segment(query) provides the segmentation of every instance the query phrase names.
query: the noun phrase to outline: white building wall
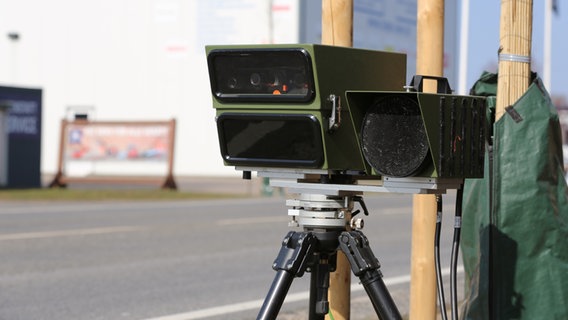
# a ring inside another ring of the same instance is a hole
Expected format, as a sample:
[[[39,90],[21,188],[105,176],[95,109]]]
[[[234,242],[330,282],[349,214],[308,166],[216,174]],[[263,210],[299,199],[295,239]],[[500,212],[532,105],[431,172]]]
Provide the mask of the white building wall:
[[[106,0],[88,1],[66,0],[19,0],[0,2],[0,83],[4,85],[40,87],[44,89],[42,147],[42,173],[52,173],[56,171],[61,118],[67,116],[69,107],[93,107],[92,120],[158,120],[177,119],[177,130],[174,169],[175,175],[221,175],[234,174],[234,169],[224,167],[220,158],[204,50],[204,44],[241,43],[298,42],[298,0]],[[6,35],[10,32],[17,32],[21,37],[14,42]]]
[[[19,0],[15,1],[0,1],[0,84],[43,88],[42,172],[48,174],[56,172],[61,118],[67,117],[69,107],[92,107],[92,120],[158,120],[177,119],[177,131],[174,168],[175,175],[222,175],[237,174],[232,167],[224,167],[220,158],[204,50],[205,44],[268,43],[298,43],[301,32],[303,41],[318,43],[321,31],[321,0]],[[415,12],[414,1],[388,1],[356,0],[355,21],[355,47],[401,50],[408,52],[408,71],[412,76],[415,64],[415,34],[410,33],[404,37],[397,33],[398,27],[378,25],[369,20],[373,13],[382,14],[406,13],[407,17],[407,28],[412,28],[412,14],[403,10]],[[455,68],[455,20],[456,4],[450,1],[447,5],[446,42],[446,76],[453,81]],[[20,40],[14,41],[7,36],[9,32],[18,32]],[[300,23],[300,5],[305,11]],[[395,44],[387,43],[394,36]]]

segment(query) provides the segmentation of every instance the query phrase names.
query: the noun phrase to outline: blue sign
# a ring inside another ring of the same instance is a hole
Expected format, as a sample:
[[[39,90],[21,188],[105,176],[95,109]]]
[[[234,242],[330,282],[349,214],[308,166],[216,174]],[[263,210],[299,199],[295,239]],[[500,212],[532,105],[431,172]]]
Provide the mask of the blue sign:
[[[0,86],[0,104],[4,105],[8,107],[8,124],[7,128],[8,140],[8,175],[7,188],[37,188],[41,186],[41,174],[40,170],[41,152],[41,130],[42,108],[42,89],[12,87]]]

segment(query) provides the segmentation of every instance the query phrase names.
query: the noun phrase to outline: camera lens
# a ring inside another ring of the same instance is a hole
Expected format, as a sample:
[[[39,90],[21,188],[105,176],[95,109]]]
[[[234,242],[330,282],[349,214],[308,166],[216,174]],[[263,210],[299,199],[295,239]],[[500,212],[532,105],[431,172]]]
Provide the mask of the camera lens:
[[[362,126],[362,143],[363,153],[366,159],[373,168],[382,175],[396,177],[403,177],[412,176],[424,166],[429,152],[429,146],[425,127],[422,120],[420,108],[417,101],[406,96],[396,95],[390,95],[375,102],[367,111]]]
[[[250,81],[251,85],[255,86],[259,86],[261,82],[261,76],[257,73],[252,73],[250,77]]]

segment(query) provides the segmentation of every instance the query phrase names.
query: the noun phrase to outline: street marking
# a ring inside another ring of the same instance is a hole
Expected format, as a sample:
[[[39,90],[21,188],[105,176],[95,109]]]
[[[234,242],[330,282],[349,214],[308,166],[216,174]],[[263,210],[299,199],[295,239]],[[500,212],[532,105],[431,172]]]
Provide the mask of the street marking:
[[[36,232],[22,233],[6,234],[0,235],[0,241],[17,240],[22,240],[37,239],[50,238],[61,237],[78,236],[97,235],[113,233],[130,232],[139,231],[147,229],[146,227],[136,226],[123,226],[119,227],[92,228],[88,229],[78,229],[64,230],[50,231]]]
[[[227,219],[219,220],[215,223],[222,226],[231,225],[242,225],[257,224],[289,221],[290,219],[286,214],[281,216],[276,216],[272,217],[268,216],[260,217],[253,217],[243,218]]]
[[[159,201],[112,201],[97,201],[79,204],[67,203],[63,202],[59,203],[50,203],[45,205],[28,203],[22,204],[19,202],[13,206],[7,205],[3,205],[0,209],[0,215],[36,214],[57,213],[65,214],[70,213],[76,214],[78,212],[107,212],[111,207],[113,211],[130,211],[137,209],[142,211],[166,209],[182,209],[207,208],[234,205],[252,205],[282,203],[282,199],[278,198],[247,198],[243,199],[230,199],[208,200],[179,200],[163,202]]]
[[[188,312],[147,319],[145,320],[193,320],[202,319],[210,317],[227,315],[232,313],[262,308],[263,300],[254,300],[245,302],[215,307]],[[392,286],[411,282],[410,281],[410,275],[404,275],[400,276],[383,278],[385,285]],[[309,297],[309,291],[296,293],[287,295],[284,303],[289,303],[307,300]],[[363,286],[359,284],[351,284],[351,292],[356,292],[364,290]],[[442,276],[446,276],[450,275],[450,268],[446,268],[442,270]],[[457,270],[458,274],[464,272],[463,266],[459,266]]]

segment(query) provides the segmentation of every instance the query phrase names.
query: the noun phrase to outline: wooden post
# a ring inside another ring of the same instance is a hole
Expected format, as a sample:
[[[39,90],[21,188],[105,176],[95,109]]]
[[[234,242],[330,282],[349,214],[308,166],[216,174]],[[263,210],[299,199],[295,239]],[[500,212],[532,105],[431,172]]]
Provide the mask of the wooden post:
[[[506,107],[513,105],[526,91],[530,83],[531,72],[530,69],[532,33],[532,11],[533,5],[532,0],[519,0],[515,1],[507,0],[502,0],[501,5],[500,32],[499,64],[498,73],[498,83],[495,121],[499,120],[504,113]]]
[[[322,44],[349,47],[353,45],[353,0],[322,0]],[[348,261],[344,253],[338,250],[337,257],[337,266],[336,271],[330,274],[330,287],[328,291],[328,298],[331,312],[334,320],[348,320],[350,317],[350,297],[351,269]],[[325,315],[327,320],[333,319],[329,315]]]
[[[436,201],[434,195],[415,195],[413,199],[413,212],[411,262],[410,307],[410,320],[421,319],[427,320],[436,318],[436,285],[434,255],[434,238],[436,219]],[[444,25],[444,0],[418,0],[417,17],[417,74],[439,76],[443,75]],[[436,92],[435,83],[424,83],[424,92]]]
[[[52,181],[49,185],[50,188],[61,187],[66,187],[66,183],[62,181],[63,175],[63,164],[64,150],[63,152],[64,147],[66,132],[67,120],[62,119],[60,126],[60,139],[59,143],[58,162],[58,167],[56,175]]]
[[[322,0],[322,44],[340,46],[351,47],[353,43],[353,0]]]

